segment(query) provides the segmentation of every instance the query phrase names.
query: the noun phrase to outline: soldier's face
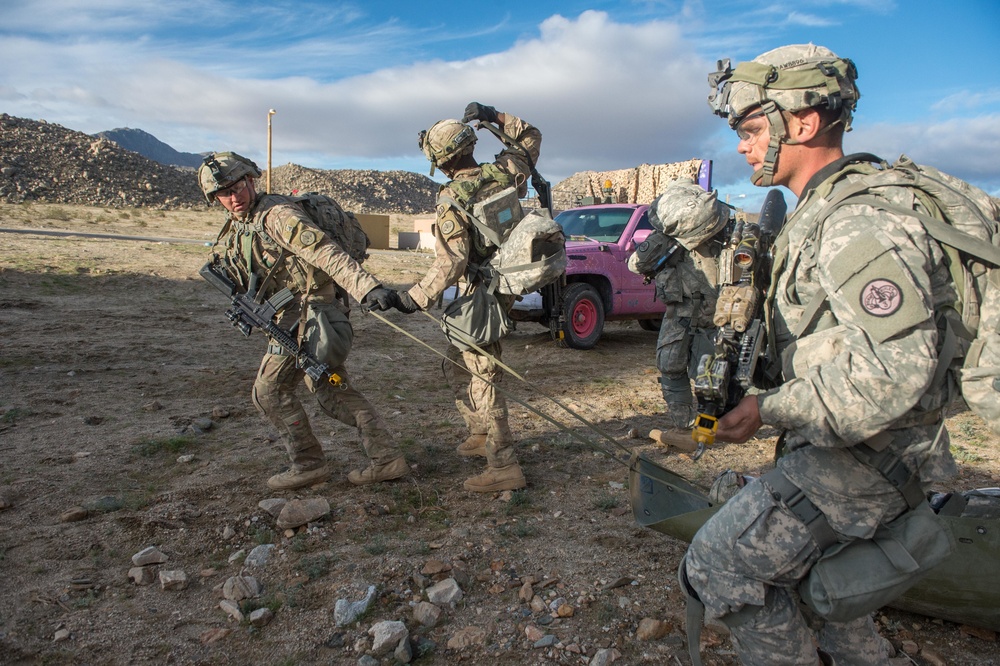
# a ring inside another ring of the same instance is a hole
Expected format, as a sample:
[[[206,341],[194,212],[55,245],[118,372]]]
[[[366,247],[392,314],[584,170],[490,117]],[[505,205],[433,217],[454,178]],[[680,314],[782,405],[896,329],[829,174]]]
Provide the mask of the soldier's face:
[[[748,163],[755,171],[763,166],[768,147],[770,128],[769,122],[764,112],[759,109],[748,114],[735,128],[739,141],[736,151],[746,157]]]
[[[217,191],[215,195],[218,200],[228,211],[237,216],[243,216],[248,213],[255,197],[255,191],[252,180],[246,177],[226,188]]]

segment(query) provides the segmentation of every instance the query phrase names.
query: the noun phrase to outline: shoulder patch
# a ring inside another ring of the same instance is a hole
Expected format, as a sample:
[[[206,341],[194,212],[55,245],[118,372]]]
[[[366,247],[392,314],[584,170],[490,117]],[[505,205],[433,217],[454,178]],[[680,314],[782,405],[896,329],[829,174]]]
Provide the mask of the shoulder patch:
[[[299,235],[299,241],[302,245],[307,247],[315,244],[318,239],[318,235],[313,230],[309,229],[304,229]]]
[[[842,304],[851,310],[854,323],[864,329],[875,342],[882,342],[931,318],[934,314],[925,303],[919,290],[896,252],[886,249],[869,230],[856,235],[827,265],[826,269],[833,282],[832,286]]]
[[[440,222],[440,230],[443,236],[449,236],[455,232],[457,226],[454,220],[450,219],[445,219]]]
[[[886,317],[896,313],[903,305],[904,299],[900,286],[888,279],[878,278],[867,283],[863,288],[860,295],[862,309],[875,317]]]

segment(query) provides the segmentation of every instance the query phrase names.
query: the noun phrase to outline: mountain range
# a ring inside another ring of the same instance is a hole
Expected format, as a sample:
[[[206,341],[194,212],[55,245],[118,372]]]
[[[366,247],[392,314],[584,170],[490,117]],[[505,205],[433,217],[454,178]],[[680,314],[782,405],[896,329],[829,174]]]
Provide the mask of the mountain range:
[[[117,128],[112,130],[105,131],[92,135],[96,138],[103,138],[114,142],[123,148],[140,154],[158,163],[170,166],[189,167],[196,168],[200,166],[206,153],[200,154],[177,151],[169,145],[161,141],[154,136],[140,129],[126,128]]]

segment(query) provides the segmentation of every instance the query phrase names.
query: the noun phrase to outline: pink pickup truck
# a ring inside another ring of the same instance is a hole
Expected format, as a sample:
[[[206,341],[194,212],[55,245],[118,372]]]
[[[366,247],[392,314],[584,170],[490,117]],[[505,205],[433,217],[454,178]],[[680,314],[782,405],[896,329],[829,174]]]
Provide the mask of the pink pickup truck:
[[[554,218],[562,225],[567,239],[566,247],[568,260],[564,284],[547,287],[540,292],[529,294],[515,304],[510,317],[520,321],[533,321],[549,326],[556,336],[561,331],[567,346],[578,349],[589,349],[596,346],[607,320],[637,320],[644,330],[658,331],[665,305],[655,299],[654,284],[643,284],[643,277],[629,271],[627,265],[628,258],[653,229],[648,218],[648,204],[596,204],[567,209]]]

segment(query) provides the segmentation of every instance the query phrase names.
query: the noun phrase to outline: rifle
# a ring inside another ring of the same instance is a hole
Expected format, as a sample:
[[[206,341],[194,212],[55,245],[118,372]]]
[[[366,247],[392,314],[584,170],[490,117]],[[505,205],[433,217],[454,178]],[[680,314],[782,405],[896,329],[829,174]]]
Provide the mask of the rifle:
[[[528,162],[531,170],[531,183],[538,196],[539,204],[548,210],[550,215],[553,215],[553,205],[551,193],[551,185],[537,170],[529,152],[522,144],[493,124],[481,120],[477,125],[477,129],[487,129],[507,147],[516,151]]]
[[[712,353],[703,355],[699,360],[694,386],[698,410],[692,434],[697,449],[692,457],[698,460],[706,446],[714,444],[719,417],[734,407],[745,395],[749,388],[763,384],[760,362],[766,348],[766,333],[763,318],[763,302],[769,286],[772,260],[771,246],[783,222],[787,207],[780,189],[770,189],[763,203],[758,223],[738,222],[733,229],[731,237],[720,257],[720,291],[713,323],[717,326]]]
[[[325,380],[336,386],[344,386],[341,376],[329,371],[329,366],[321,362],[299,346],[295,338],[272,321],[274,315],[288,304],[294,298],[289,288],[284,288],[262,303],[258,303],[253,296],[239,292],[235,284],[222,270],[217,257],[206,264],[199,271],[201,276],[231,299],[231,307],[225,311],[226,317],[248,338],[254,328],[260,329],[267,336],[295,358],[297,367],[303,369],[307,375],[316,381]]]

